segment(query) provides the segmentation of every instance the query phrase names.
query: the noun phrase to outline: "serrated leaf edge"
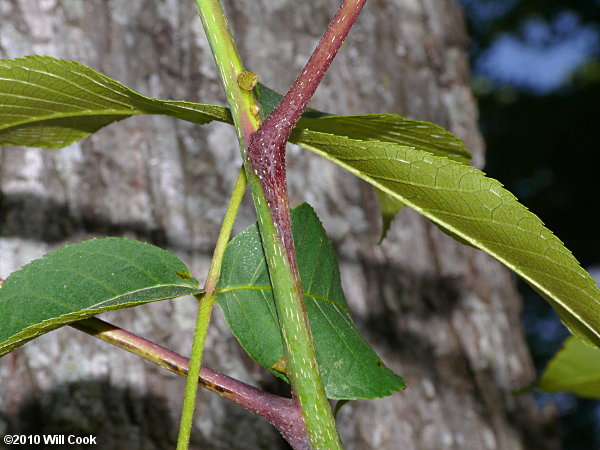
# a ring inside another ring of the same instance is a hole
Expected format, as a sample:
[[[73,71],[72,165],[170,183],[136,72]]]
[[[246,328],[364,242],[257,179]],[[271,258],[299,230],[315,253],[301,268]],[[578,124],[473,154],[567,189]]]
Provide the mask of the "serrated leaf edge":
[[[496,259],[519,275],[544,294],[545,297],[554,302],[580,320],[579,324],[583,326],[597,338],[596,346],[600,348],[600,332],[589,326],[585,320],[581,320],[580,316],[573,311],[570,306],[538,282],[522,273],[519,268],[486,247],[485,243],[472,238],[455,228],[430,215],[428,211],[383,185],[368,175],[363,175],[361,171],[356,169],[324,151],[319,149],[296,138],[295,142],[300,146],[333,162],[359,178],[364,180],[391,196],[403,202],[424,216],[446,228]],[[450,165],[456,165],[462,167],[466,171],[476,172],[478,176],[482,176],[512,197],[522,207],[543,224],[541,220],[526,207],[520,203],[512,193],[504,188],[498,180],[486,177],[484,173],[471,166],[462,164],[442,156],[438,156],[426,151],[407,146],[387,142],[384,144],[422,154],[430,158],[445,160]],[[368,145],[370,141],[355,140],[341,136],[307,130],[303,133],[313,133],[318,135],[329,136],[346,141],[353,146]],[[571,252],[566,248],[560,239],[556,237],[552,231],[548,230],[563,246],[567,253],[572,256]],[[593,302],[599,303],[595,298],[588,296]],[[411,185],[418,186],[420,184],[410,182]],[[581,333],[576,333],[579,337]]]

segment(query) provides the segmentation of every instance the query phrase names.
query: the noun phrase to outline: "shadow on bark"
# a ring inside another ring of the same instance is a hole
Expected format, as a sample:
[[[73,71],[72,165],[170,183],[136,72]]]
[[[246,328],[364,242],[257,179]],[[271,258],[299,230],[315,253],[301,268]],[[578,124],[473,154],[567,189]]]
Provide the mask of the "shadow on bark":
[[[0,424],[7,423],[6,435],[16,435],[65,436],[65,447],[74,449],[103,448],[119,450],[172,450],[177,446],[178,418],[173,418],[166,400],[150,393],[143,394],[134,389],[115,387],[107,380],[94,380],[60,384],[39,396],[26,398],[20,403],[12,416],[5,412],[0,417]],[[212,450],[257,448],[282,449],[290,448],[275,429],[264,425],[261,419],[224,400],[221,408],[211,411],[210,407],[213,403],[204,398],[205,415],[216,414],[215,420],[221,423],[218,427],[200,431],[197,421],[191,438],[190,449]],[[68,445],[66,440],[69,435],[84,437],[96,437],[96,445]],[[48,444],[44,446],[43,441],[39,444],[27,444],[19,447],[30,449],[54,449],[62,446]],[[250,439],[246,442],[242,439],[244,435]]]
[[[141,395],[133,390],[114,387],[106,380],[95,380],[57,385],[40,397],[31,397],[22,402],[15,417],[9,417],[7,434],[44,435],[81,436],[95,436],[97,445],[69,445],[70,448],[153,449],[170,449],[175,447],[177,439],[177,425],[171,417],[165,400],[150,394]],[[56,448],[56,445],[45,445],[23,446],[31,449]]]
[[[165,229],[153,229],[141,222],[127,223],[115,223],[110,219],[91,212],[84,212],[80,217],[73,215],[67,205],[55,200],[29,193],[4,194],[0,191],[0,236],[9,237],[14,237],[50,243],[54,243],[66,240],[71,236],[84,230],[89,233],[110,236],[120,236],[126,234],[133,234],[140,239],[162,247],[167,245]]]

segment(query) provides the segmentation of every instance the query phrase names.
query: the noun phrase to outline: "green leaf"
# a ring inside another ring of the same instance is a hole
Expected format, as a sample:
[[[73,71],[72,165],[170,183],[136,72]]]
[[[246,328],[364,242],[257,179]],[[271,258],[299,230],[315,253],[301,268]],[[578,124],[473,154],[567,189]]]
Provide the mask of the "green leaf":
[[[186,266],[175,255],[149,244],[125,238],[107,238],[90,240],[53,251],[23,267],[9,276],[0,288],[0,357],[28,341],[47,332],[72,322],[90,317],[106,311],[130,307],[149,302],[198,293],[198,281],[192,278]]]
[[[267,117],[277,106],[283,97],[282,95],[259,82],[254,89],[257,99],[261,107],[263,117]],[[329,116],[330,114],[322,112],[312,108],[308,107],[303,111],[302,117],[306,117],[311,118]]]
[[[545,227],[538,217],[530,212],[496,180],[488,178],[480,171],[470,166],[409,147],[376,141],[362,141],[306,130],[296,130],[294,141],[337,164],[401,202],[416,210],[453,235],[488,253],[521,276],[555,308],[563,321],[573,333],[600,347],[600,292],[595,282],[560,241]]]
[[[232,123],[228,109],[220,106],[178,101],[157,100],[141,95],[124,85],[77,62],[57,59],[45,56],[29,56],[24,58],[0,60],[0,145],[19,145],[46,148],[59,148],[83,139],[109,124],[137,114],[162,114],[202,124],[215,120]]]
[[[43,56],[35,55],[14,59],[0,59],[0,145],[20,145],[47,148],[60,148],[85,138],[106,125],[137,114],[155,114],[166,115],[203,125],[214,120],[232,124],[229,109],[221,106],[182,101],[162,100],[143,96],[124,85],[80,63]],[[392,114],[377,114],[336,116],[307,108],[297,128],[322,131],[361,140],[377,140],[415,146],[423,150],[464,162],[468,162],[470,156],[459,139],[439,126],[430,123],[411,120]],[[265,114],[269,114],[283,96],[259,83],[256,89]]]
[[[356,140],[373,140],[411,146],[438,156],[442,156],[466,164],[470,161],[471,156],[466,150],[462,141],[440,126],[427,122],[411,120],[394,114],[367,114],[363,115],[333,115],[316,118],[302,118],[299,122],[297,129],[299,132],[303,129],[340,136],[344,136]],[[302,137],[297,141],[302,144]]]
[[[331,399],[350,399],[383,397],[398,391],[404,387],[402,379],[387,368],[364,340],[352,322],[341,286],[339,271],[333,247],[313,209],[306,203],[292,210],[292,226],[307,310],[315,345],[317,360],[327,395]],[[233,333],[252,358],[275,374],[283,378],[283,346],[267,268],[257,227],[254,225],[246,229],[232,240],[228,246],[224,258],[217,299],[227,322]]]
[[[547,392],[567,391],[582,397],[596,399],[600,399],[600,348],[592,347],[572,335],[565,342],[563,347],[548,364],[543,373],[537,387]]]
[[[299,122],[296,133],[289,141],[302,145],[302,137],[295,141],[296,136],[302,136],[302,129],[360,140],[386,142],[411,146],[423,151],[451,159],[464,164],[468,164],[471,156],[466,150],[462,141],[444,129],[431,123],[406,119],[400,116],[389,114],[370,114],[366,115],[327,116],[318,118],[302,118]],[[395,216],[404,205],[404,203],[380,190],[375,189],[380,208],[383,226],[380,241],[384,239]]]
[[[302,130],[310,130],[360,140],[374,140],[411,146],[438,156],[443,156],[465,164],[469,163],[471,156],[461,140],[440,126],[428,122],[412,120],[393,114],[332,115],[308,107],[303,114],[296,128],[295,140],[289,140],[297,144],[302,144]],[[278,93],[258,82],[257,92],[265,117],[272,111],[283,97]]]
[[[466,162],[468,154],[458,139],[437,126],[389,115],[334,116],[308,109],[289,140],[331,160],[372,184],[390,197],[423,213],[447,233],[492,255],[524,278],[550,302],[566,325],[578,336],[600,345],[600,292],[594,282],[560,241],[496,181],[484,177],[481,172],[455,162]],[[231,124],[230,114],[224,107],[186,102],[151,99],[135,92],[123,85],[78,63],[41,56],[32,56],[21,59],[0,60],[0,144],[24,145],[57,148],[84,138],[106,125],[134,114],[165,114],[196,123],[206,123],[214,119]],[[259,84],[258,91],[266,113],[278,102],[278,94]],[[417,150],[399,144],[416,146]]]

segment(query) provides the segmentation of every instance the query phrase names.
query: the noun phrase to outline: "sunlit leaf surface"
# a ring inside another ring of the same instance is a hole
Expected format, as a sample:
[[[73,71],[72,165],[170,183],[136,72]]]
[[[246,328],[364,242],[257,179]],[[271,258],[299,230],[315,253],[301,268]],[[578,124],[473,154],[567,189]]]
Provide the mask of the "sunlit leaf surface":
[[[565,324],[577,335],[600,347],[600,291],[595,282],[556,236],[544,226],[540,219],[528,210],[496,180],[485,177],[484,173],[470,166],[414,148],[381,141],[361,141],[309,130],[296,130],[293,137],[296,142],[344,168],[394,198],[424,215],[453,236],[491,255],[521,276],[553,306]]]
[[[192,278],[187,268],[175,255],[149,244],[125,238],[106,238],[89,240],[53,251],[23,267],[9,276],[0,288],[0,357],[28,341],[45,333],[75,321],[93,316],[106,311],[130,307],[149,302],[188,295],[198,292],[198,281]]]

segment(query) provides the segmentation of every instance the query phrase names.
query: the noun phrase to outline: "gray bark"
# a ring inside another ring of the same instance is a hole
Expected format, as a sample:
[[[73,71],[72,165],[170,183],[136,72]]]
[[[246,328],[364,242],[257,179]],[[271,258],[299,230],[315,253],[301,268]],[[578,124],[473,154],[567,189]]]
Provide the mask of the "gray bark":
[[[380,224],[375,198],[369,186],[320,158],[291,146],[288,155],[291,204],[308,201],[315,207],[338,250],[346,294],[359,327],[387,364],[404,376],[409,389],[386,399],[354,402],[342,408],[337,420],[347,449],[507,449],[556,447],[553,414],[537,410],[529,396],[512,396],[511,391],[531,383],[534,374],[519,322],[520,300],[509,272],[481,252],[457,244],[412,210],[401,210],[383,247],[376,245]],[[94,236],[123,235],[153,242],[177,253],[200,279],[205,273],[240,159],[233,129],[221,124],[198,126],[161,117],[138,117],[110,126],[85,141],[57,151],[19,148],[0,149],[0,278],[51,249]],[[101,448],[173,448],[185,381],[120,350],[67,327],[37,339],[0,360],[0,433],[70,433],[97,435]],[[440,124],[464,139],[478,167],[483,166],[483,145],[477,126],[476,104],[469,87],[466,31],[462,12],[455,0],[370,0],[316,96],[312,106],[335,113],[391,112]],[[35,53],[79,60],[149,96],[225,104],[224,95],[192,1],[111,0],[5,0],[0,3],[0,57],[17,57]],[[275,90],[285,91],[305,62],[337,7],[338,1],[223,0],[245,65]],[[201,393],[192,444],[197,448],[286,448],[271,426],[210,393]],[[184,354],[189,354],[196,304],[188,297],[107,314],[103,318]],[[217,311],[209,335],[205,363],[245,381],[283,392],[283,388],[242,353]],[[237,231],[254,220],[252,204],[244,202],[236,227]]]

